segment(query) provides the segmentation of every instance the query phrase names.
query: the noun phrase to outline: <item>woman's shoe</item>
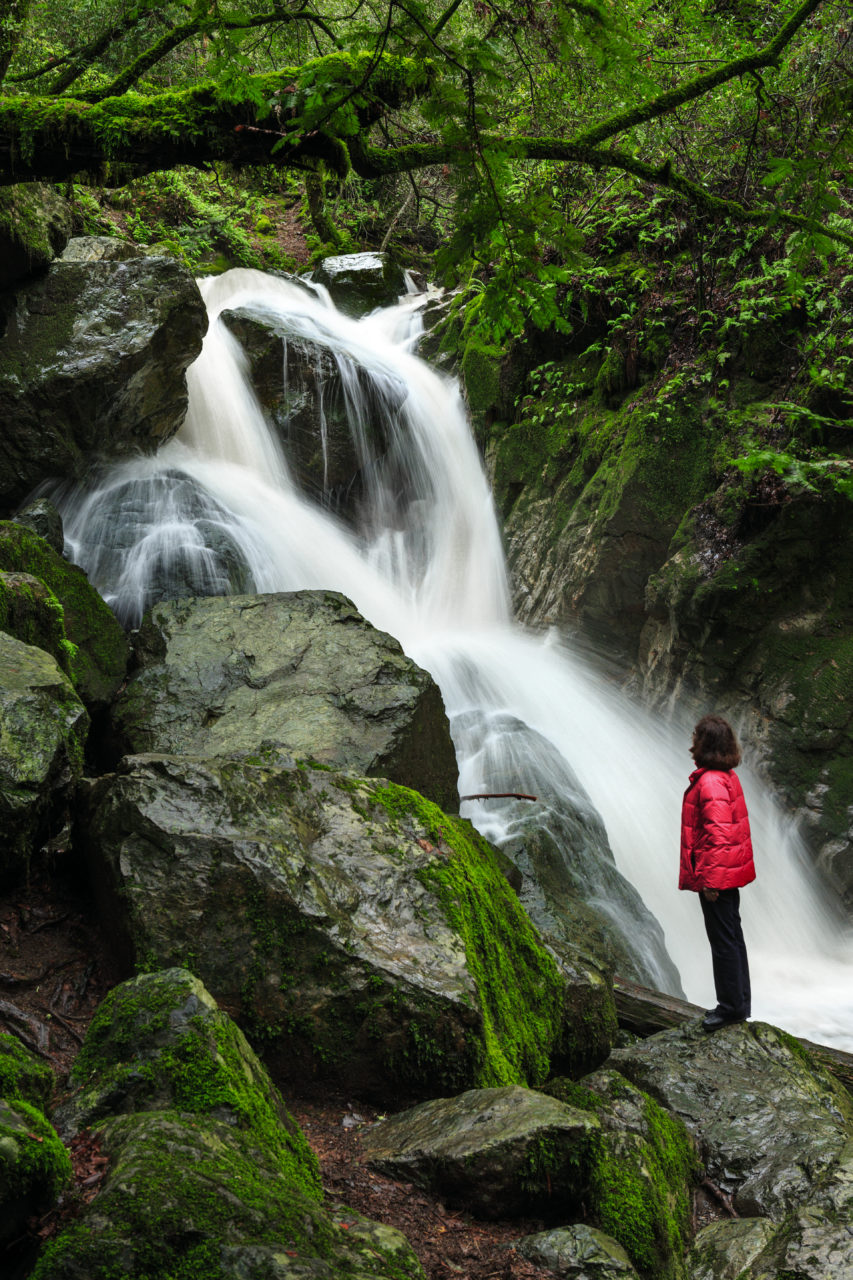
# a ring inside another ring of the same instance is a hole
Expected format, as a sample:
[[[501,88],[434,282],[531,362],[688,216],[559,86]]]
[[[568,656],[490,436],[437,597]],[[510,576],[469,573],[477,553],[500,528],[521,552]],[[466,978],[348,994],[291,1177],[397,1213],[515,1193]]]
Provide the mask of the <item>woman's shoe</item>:
[[[702,1027],[705,1032],[713,1032],[727,1025],[744,1022],[746,1019],[744,1015],[730,1015],[716,1009],[707,1013],[702,1021]]]

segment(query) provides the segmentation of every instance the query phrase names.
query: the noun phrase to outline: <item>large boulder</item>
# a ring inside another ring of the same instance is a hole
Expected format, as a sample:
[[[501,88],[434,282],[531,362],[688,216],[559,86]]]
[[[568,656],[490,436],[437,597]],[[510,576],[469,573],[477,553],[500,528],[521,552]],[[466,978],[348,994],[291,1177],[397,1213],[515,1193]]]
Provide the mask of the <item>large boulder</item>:
[[[541,1214],[547,1206],[550,1217],[564,1215],[577,1208],[585,1183],[586,1155],[591,1135],[599,1126],[591,1112],[572,1107],[535,1090],[509,1087],[468,1091],[457,1097],[433,1099],[376,1124],[362,1135],[362,1154],[371,1167],[393,1178],[405,1180],[434,1191],[484,1218],[496,1218],[528,1213]]]
[[[184,371],[199,352],[207,321],[203,301],[189,272],[172,259],[139,257],[128,260],[58,260],[37,280],[26,283],[0,300],[0,418],[4,422],[5,446],[0,470],[0,509],[14,507],[39,483],[51,477],[79,476],[94,456],[121,457],[137,451],[152,452],[178,429],[185,414],[187,399]]]
[[[113,923],[127,964],[191,966],[247,1031],[262,1038],[265,1059],[281,1080],[324,1076],[361,1095],[422,1097],[446,1090],[541,1080],[572,1039],[568,985],[523,913],[491,848],[471,828],[405,788],[308,765],[268,767],[230,760],[204,761],[181,757],[126,757],[118,773],[95,782],[79,826],[104,919]]]
[[[544,1090],[571,1105],[592,1111],[601,1127],[591,1136],[583,1201],[588,1219],[620,1243],[641,1275],[652,1280],[680,1280],[683,1274],[683,1254],[692,1234],[691,1191],[699,1165],[696,1147],[682,1121],[617,1072],[606,1068],[585,1077],[580,1084],[567,1079],[554,1079]]]
[[[556,1081],[541,1092],[519,1088],[469,1091],[455,1098],[435,1099],[376,1124],[362,1136],[362,1153],[370,1165],[387,1174],[432,1189],[482,1217],[530,1214],[553,1224],[570,1224],[584,1216],[625,1249],[623,1273],[634,1268],[649,1280],[683,1280],[683,1253],[691,1232],[690,1186],[698,1164],[693,1145],[683,1125],[615,1072],[602,1071],[587,1078],[581,1086],[569,1080]]]
[[[91,1205],[41,1253],[32,1280],[169,1280],[176,1276],[204,1276],[206,1280],[291,1277],[318,1280],[371,1276],[381,1280],[423,1280],[423,1271],[399,1232],[324,1208],[317,1161],[262,1066],[237,1028],[216,1006],[203,985],[182,969],[142,976],[115,989],[97,1013],[71,1076],[77,1090],[61,1113],[68,1134],[88,1124],[110,1163]]]
[[[43,538],[24,525],[16,522],[0,522],[0,565],[7,602],[6,617],[0,612],[0,627],[28,643],[41,645],[51,652],[71,678],[77,692],[91,711],[98,711],[110,702],[126,673],[130,648],[123,630],[82,569],[68,562]]]
[[[405,656],[396,639],[370,626],[346,597],[334,592],[310,591],[267,595],[202,598],[156,605],[143,622],[134,648],[139,668],[116,705],[115,722],[130,752],[239,757],[270,763],[284,757],[309,757],[327,765],[390,779],[419,790],[444,808],[458,807],[456,760],[441,695],[432,677]]]
[[[0,849],[0,882],[8,883],[24,874],[31,855],[61,822],[73,788],[82,775],[84,746],[89,724],[88,714],[66,675],[49,654],[0,631],[0,820],[4,832]]]
[[[612,1054],[608,1063],[680,1117],[703,1146],[708,1174],[733,1197],[735,1209],[744,1216],[767,1216],[779,1220],[805,1203],[836,1213],[845,1205],[853,1209],[853,1180],[849,1174],[853,1148],[853,1099],[823,1068],[817,1067],[798,1043],[784,1033],[763,1023],[735,1024],[707,1037],[697,1023],[687,1023]]]

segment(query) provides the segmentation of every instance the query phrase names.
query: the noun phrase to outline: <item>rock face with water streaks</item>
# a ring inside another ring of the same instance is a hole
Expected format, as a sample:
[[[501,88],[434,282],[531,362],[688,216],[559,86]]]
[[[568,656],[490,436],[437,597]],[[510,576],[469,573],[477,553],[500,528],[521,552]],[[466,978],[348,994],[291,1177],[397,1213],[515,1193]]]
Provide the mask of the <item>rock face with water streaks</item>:
[[[199,352],[207,321],[200,294],[189,272],[171,259],[136,256],[126,260],[80,260],[79,256],[53,262],[43,278],[23,283],[0,300],[0,412],[6,443],[0,468],[0,510],[10,510],[44,479],[82,474],[99,455],[112,458],[141,450],[151,452],[179,428],[188,402],[183,372]]]
[[[243,309],[225,310],[220,319],[242,344],[248,359],[253,389],[265,414],[283,446],[288,464],[300,488],[314,499],[328,502],[337,510],[347,511],[362,493],[361,462],[348,425],[345,396],[335,360],[328,348],[288,333],[286,325],[269,316],[261,317]],[[362,393],[370,394],[366,381],[353,366],[352,377]],[[375,428],[376,416],[366,413],[362,429],[371,435]]]
[[[24,874],[31,853],[62,823],[65,809],[83,770],[83,748],[90,720],[70,681],[49,654],[0,631],[0,821],[4,835],[0,849],[0,882],[6,883]]]
[[[104,1280],[119,1273],[126,1280],[180,1274],[243,1280],[247,1277],[310,1276],[318,1280],[371,1275],[380,1280],[423,1280],[423,1271],[403,1235],[345,1210],[324,1208],[317,1161],[263,1067],[243,1037],[198,980],[179,968],[140,977],[116,988],[98,1010],[73,1071],[75,1090],[62,1112],[63,1131],[68,1137],[90,1124],[109,1163],[93,1203],[42,1252],[33,1280]]]
[[[643,902],[635,887],[617,870],[603,822],[567,761],[542,735],[508,714],[485,715],[473,710],[455,716],[453,734],[462,758],[476,754],[484,777],[506,777],[508,768],[518,791],[529,794],[541,790],[548,793],[535,801],[501,802],[502,849],[520,872],[519,896],[530,918],[549,942],[581,949],[620,975],[677,995],[681,990],[679,975],[667,952],[661,926]],[[490,804],[486,801],[480,813],[488,819]],[[509,767],[500,752],[511,750]]]
[[[127,963],[189,964],[246,1028],[264,1035],[266,1059],[284,1079],[326,1076],[358,1094],[424,1096],[437,1089],[544,1079],[551,1061],[571,1057],[574,1018],[571,989],[525,917],[488,845],[464,821],[450,817],[408,789],[304,765],[288,767],[158,756],[126,757],[119,772],[95,782],[81,830],[104,919],[113,922]],[[597,1019],[602,1028],[597,1060],[607,1053],[609,991],[602,989]],[[589,1022],[597,1016],[584,986],[580,1001],[585,1023],[577,1031],[589,1054]]]
[[[322,591],[193,600],[155,606],[142,626],[135,649],[139,668],[117,704],[115,720],[131,751],[209,756],[235,756],[272,763],[281,757],[311,758],[322,764],[388,778],[421,791],[444,808],[458,807],[456,762],[440,692],[431,677],[405,656],[396,640],[370,626],[343,595]]]

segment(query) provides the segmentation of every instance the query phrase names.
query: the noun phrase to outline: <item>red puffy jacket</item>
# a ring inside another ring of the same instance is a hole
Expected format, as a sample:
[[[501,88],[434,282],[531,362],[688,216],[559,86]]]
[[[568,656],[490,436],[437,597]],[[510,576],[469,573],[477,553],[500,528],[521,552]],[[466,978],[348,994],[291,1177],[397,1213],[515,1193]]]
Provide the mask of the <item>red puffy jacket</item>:
[[[754,880],[755,875],[748,813],[740,782],[735,772],[700,768],[693,772],[683,800],[681,824],[681,854],[679,888],[696,891],[706,888],[721,889],[740,888]]]

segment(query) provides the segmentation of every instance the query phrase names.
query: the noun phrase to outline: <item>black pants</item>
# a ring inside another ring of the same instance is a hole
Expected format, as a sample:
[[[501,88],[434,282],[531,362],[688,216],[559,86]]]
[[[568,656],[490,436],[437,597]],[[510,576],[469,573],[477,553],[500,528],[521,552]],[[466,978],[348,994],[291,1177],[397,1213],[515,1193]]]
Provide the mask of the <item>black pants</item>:
[[[715,989],[720,1012],[731,1017],[749,1017],[751,1012],[751,994],[748,961],[739,912],[739,891],[735,889],[720,890],[718,898],[712,902],[707,901],[703,894],[699,894],[707,935],[711,946]]]

